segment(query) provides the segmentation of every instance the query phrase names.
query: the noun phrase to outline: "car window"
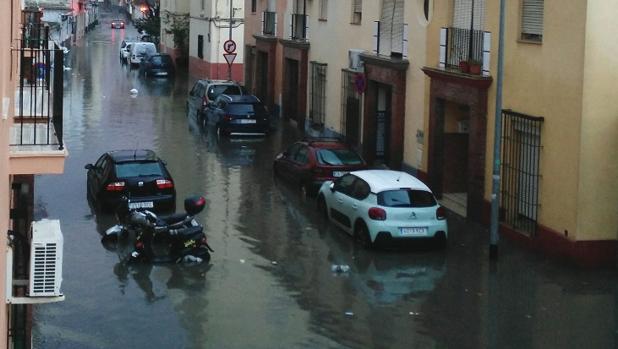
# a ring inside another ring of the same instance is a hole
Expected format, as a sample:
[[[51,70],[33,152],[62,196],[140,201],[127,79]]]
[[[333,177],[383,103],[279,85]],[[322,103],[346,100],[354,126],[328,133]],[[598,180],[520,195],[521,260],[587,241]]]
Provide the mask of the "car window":
[[[260,103],[230,103],[226,110],[232,114],[254,114],[261,115],[266,113],[264,106]]]
[[[308,163],[308,148],[305,146],[301,146],[294,156],[294,161],[298,162],[299,163],[304,164]]]
[[[351,150],[347,149],[319,149],[317,152],[317,159],[320,164],[327,165],[359,165],[363,163],[361,157],[355,152]]]
[[[356,178],[358,178],[356,176],[349,174],[348,174],[341,177],[335,181],[335,185],[334,188],[335,190],[344,194],[349,195],[352,191],[352,187]]]
[[[226,103],[223,99],[219,99],[216,104],[217,108],[224,109],[226,105]]]
[[[352,186],[352,190],[350,194],[350,196],[351,196],[356,199],[361,200],[365,199],[370,193],[371,192],[370,187],[367,182],[357,177]]]
[[[104,160],[106,159],[106,155],[104,155],[100,157],[97,161],[94,166],[98,168],[102,168],[103,166]]]
[[[389,207],[431,207],[436,205],[435,199],[432,193],[422,190],[399,189],[397,190],[389,190],[378,193],[377,197],[379,205]]]
[[[153,64],[160,65],[165,64],[169,65],[171,62],[171,60],[169,56],[167,56],[153,55],[150,60]]]
[[[119,178],[124,178],[146,176],[163,176],[163,171],[160,164],[157,162],[128,162],[126,163],[120,163],[115,165],[116,176]]]
[[[289,158],[294,159],[294,157],[298,151],[302,146],[302,145],[297,143],[295,144],[294,144],[288,148],[287,153]]]
[[[239,90],[236,91],[239,93],[234,93],[234,88],[238,86],[226,84],[213,84],[209,86],[208,91],[208,97],[210,100],[214,100],[216,98],[221,94],[225,92],[225,94],[231,94],[235,95],[240,94]],[[231,93],[226,93],[229,88]]]
[[[232,95],[242,95],[247,94],[247,92],[243,87],[235,85],[227,85],[223,91],[222,92],[223,94]]]

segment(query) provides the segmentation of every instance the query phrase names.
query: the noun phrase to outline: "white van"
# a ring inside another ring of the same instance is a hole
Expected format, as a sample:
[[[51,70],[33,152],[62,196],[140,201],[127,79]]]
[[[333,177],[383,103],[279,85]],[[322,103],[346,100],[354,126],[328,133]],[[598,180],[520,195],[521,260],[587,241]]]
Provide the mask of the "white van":
[[[130,63],[132,65],[138,65],[141,61],[141,60],[146,58],[152,55],[157,53],[157,50],[155,44],[151,42],[135,42],[131,45],[131,49],[129,57]]]

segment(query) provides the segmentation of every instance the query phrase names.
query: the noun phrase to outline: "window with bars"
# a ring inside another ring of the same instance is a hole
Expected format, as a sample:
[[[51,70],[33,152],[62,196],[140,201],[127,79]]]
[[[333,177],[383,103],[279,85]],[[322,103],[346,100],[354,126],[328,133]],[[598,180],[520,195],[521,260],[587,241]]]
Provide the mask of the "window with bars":
[[[204,36],[202,35],[198,35],[197,50],[197,55],[199,58],[203,58],[204,57],[203,53],[204,43]]]
[[[522,114],[509,110],[504,110],[502,114],[503,120],[502,151],[502,161],[501,168],[502,172],[501,189],[501,220],[513,228],[531,236],[536,234],[537,226],[538,210],[540,206],[539,194],[540,170],[540,159],[542,147],[541,140],[541,130],[544,119],[540,117],[536,117]]]
[[[356,148],[360,143],[361,119],[361,113],[363,100],[361,95],[363,84],[360,82],[364,81],[361,73],[355,71],[344,69],[342,72],[342,87],[341,124],[340,126],[341,134],[345,136],[346,143]]]
[[[311,62],[311,98],[310,119],[314,125],[324,125],[325,119],[326,93],[326,75],[327,63]]]
[[[320,20],[327,20],[328,14],[328,0],[320,0],[319,17]]]
[[[354,24],[361,24],[362,18],[362,0],[353,0],[352,3],[352,18],[351,23]]]
[[[542,42],[543,30],[544,0],[523,0],[521,12],[521,38],[522,40]]]
[[[251,12],[254,13],[257,11],[257,0],[252,0],[251,3]]]

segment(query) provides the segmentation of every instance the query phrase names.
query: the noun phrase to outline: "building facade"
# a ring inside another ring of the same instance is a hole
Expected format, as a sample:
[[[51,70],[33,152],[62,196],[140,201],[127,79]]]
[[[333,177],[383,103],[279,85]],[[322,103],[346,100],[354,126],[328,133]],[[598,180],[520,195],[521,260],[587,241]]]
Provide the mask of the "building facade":
[[[443,205],[467,219],[488,223],[491,198],[494,139],[499,3],[484,0],[414,1],[392,0],[246,1],[247,15],[246,81],[253,91],[281,112],[281,116],[313,135],[338,135],[361,151],[371,165],[407,170],[425,181],[437,195]],[[502,234],[549,255],[557,255],[584,265],[615,265],[617,248],[618,215],[613,207],[618,200],[618,187],[610,183],[618,172],[614,128],[617,104],[609,95],[614,75],[609,67],[616,47],[609,38],[613,33],[608,14],[615,10],[614,5],[580,0],[566,7],[556,0],[521,0],[507,3],[504,49],[504,75],[500,138],[501,160],[500,217]]]
[[[189,69],[190,75],[197,78],[221,79],[225,80],[229,79],[241,82],[244,80],[243,70],[244,56],[245,7],[244,0],[229,0],[219,1],[191,0],[190,5]],[[235,43],[224,47],[230,39]]]
[[[189,2],[181,0],[162,0],[160,10],[161,24],[160,47],[160,52],[170,54],[173,60],[179,64],[184,65],[183,57],[186,61],[188,47],[185,46],[188,42],[189,22]]]
[[[63,300],[62,296],[37,298],[33,296],[35,290],[28,286],[34,276],[29,273],[30,229],[33,219],[34,187],[35,175],[58,174],[64,172],[64,163],[68,153],[63,143],[62,128],[63,67],[62,62],[64,52],[57,43],[49,40],[50,28],[41,22],[42,12],[37,8],[22,9],[21,1],[11,0],[0,3],[0,19],[8,25],[0,34],[0,123],[0,229],[1,233],[0,264],[0,293],[5,301],[5,309],[0,314],[0,328],[2,347],[29,348],[31,343],[32,304]]]

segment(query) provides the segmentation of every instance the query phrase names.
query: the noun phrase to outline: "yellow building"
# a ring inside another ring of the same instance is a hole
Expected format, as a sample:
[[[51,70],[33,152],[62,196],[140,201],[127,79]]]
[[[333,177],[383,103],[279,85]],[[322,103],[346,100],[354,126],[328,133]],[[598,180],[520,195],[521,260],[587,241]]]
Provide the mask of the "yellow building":
[[[246,1],[247,14],[247,33],[256,39],[255,55],[246,57],[247,84],[281,109],[281,116],[294,122],[311,135],[339,135],[358,148],[372,165],[383,165],[412,172],[428,184],[446,207],[470,220],[488,223],[492,180],[499,12],[499,1],[478,0],[418,1],[391,0],[371,1],[288,0],[275,2]],[[549,255],[557,255],[585,265],[615,265],[618,228],[618,186],[612,184],[618,173],[615,138],[618,103],[611,95],[614,78],[612,59],[618,46],[612,39],[614,31],[610,17],[618,5],[581,0],[566,4],[557,0],[507,0],[504,51],[505,56],[503,94],[500,219],[502,234]],[[268,33],[272,22],[277,31]]]
[[[51,281],[56,284],[52,295],[38,292],[32,281],[36,281],[38,277],[30,273],[29,257],[24,251],[37,249],[29,247],[33,235],[30,231],[34,198],[34,175],[63,173],[67,151],[62,138],[62,100],[63,50],[48,40],[48,28],[40,24],[41,12],[37,9],[22,10],[20,1],[11,0],[0,2],[0,21],[8,24],[0,34],[0,217],[0,242],[4,247],[0,249],[0,294],[6,305],[4,311],[0,312],[0,347],[29,347],[31,340],[31,304],[62,300],[63,296],[59,292],[61,276],[61,265],[45,271],[58,272]],[[45,226],[57,226],[57,221],[46,221]],[[34,222],[37,227],[42,222]]]

